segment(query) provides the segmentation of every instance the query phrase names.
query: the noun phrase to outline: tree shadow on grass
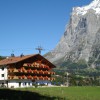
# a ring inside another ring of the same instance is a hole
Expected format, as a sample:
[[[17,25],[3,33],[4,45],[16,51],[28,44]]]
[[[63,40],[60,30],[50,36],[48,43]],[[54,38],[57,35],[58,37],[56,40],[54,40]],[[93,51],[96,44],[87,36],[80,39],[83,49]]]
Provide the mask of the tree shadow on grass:
[[[63,99],[58,97],[54,97],[44,96],[34,92],[28,91],[12,90],[10,89],[0,89],[0,100],[63,100]]]

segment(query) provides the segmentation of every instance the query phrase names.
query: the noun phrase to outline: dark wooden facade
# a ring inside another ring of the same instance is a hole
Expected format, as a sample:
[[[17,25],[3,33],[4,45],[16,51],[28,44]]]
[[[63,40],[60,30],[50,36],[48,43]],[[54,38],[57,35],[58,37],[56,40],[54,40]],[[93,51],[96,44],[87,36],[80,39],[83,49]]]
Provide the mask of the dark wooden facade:
[[[5,59],[1,61],[0,62],[0,66],[5,65],[7,66],[8,73],[7,77],[8,75],[8,80],[19,79],[29,79],[34,81],[37,80],[53,80],[55,79],[51,76],[55,74],[55,72],[52,72],[51,69],[56,67],[50,62],[42,56],[38,54],[35,55],[22,56],[18,57],[11,57],[7,59]]]

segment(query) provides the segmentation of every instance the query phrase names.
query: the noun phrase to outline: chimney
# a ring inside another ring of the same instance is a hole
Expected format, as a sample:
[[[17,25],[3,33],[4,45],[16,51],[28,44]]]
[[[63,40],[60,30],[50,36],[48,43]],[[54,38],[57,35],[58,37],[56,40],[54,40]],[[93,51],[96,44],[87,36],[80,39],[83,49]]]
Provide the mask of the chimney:
[[[24,56],[23,53],[19,56],[22,57]]]
[[[14,52],[13,54],[12,52],[11,57],[15,57]]]

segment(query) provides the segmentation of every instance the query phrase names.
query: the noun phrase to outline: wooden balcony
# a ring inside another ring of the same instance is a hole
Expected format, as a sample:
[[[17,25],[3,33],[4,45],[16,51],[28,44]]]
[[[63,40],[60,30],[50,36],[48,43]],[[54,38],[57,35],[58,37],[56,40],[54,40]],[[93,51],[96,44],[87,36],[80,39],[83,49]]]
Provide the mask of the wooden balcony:
[[[49,76],[48,79],[49,80],[51,80]]]
[[[49,72],[53,75],[55,75],[55,72]]]
[[[28,63],[24,63],[23,66],[26,67],[32,67],[39,68],[40,65],[37,63],[32,63],[34,64]]]
[[[55,78],[50,78],[51,81],[55,80]]]
[[[27,75],[27,79],[33,79],[33,78],[30,74],[28,77]]]
[[[27,70],[23,67],[19,69],[17,69],[19,73],[27,73]]]
[[[39,77],[35,76],[33,76],[34,81],[35,80],[39,80]]]
[[[48,79],[47,75],[45,78],[44,76],[44,80],[48,80]]]
[[[23,66],[30,67],[31,65],[31,63],[24,63]]]
[[[19,72],[18,69],[14,69],[13,72]]]
[[[28,71],[22,68],[18,69],[14,68],[15,69],[9,69],[8,72],[22,72],[26,73]]]
[[[43,68],[48,70],[49,68],[50,67],[46,65],[42,65],[42,69]]]
[[[35,74],[39,74],[39,71],[37,70],[33,70],[34,75]]]
[[[8,69],[8,72],[13,72],[15,70],[13,69]]]
[[[29,75],[27,76],[24,75],[20,76],[8,76],[8,79],[12,80],[13,79],[24,79],[37,80],[51,80],[52,81],[56,79],[51,77],[45,76],[46,77],[40,76],[33,76]]]
[[[52,74],[48,71],[44,71],[44,74],[48,75]]]
[[[30,68],[29,70],[28,68],[27,73],[33,73],[33,72]]]
[[[45,77],[41,76],[40,75],[39,80],[44,80],[44,78]]]
[[[13,79],[19,79],[18,76],[14,76]]]
[[[40,74],[44,74],[44,71],[40,70],[39,73]]]
[[[29,63],[25,63],[24,62],[23,67],[32,67],[42,69],[50,70],[50,67],[47,65],[36,62],[32,63],[33,64]]]
[[[23,75],[24,76],[8,76],[8,79],[27,79],[27,77]]]
[[[8,79],[13,79],[14,76],[8,76]]]
[[[23,67],[19,69],[13,68],[15,69],[8,69],[8,72],[13,73],[24,73],[22,74],[27,73],[33,74],[40,75],[38,74],[43,75],[48,75],[46,76],[51,75],[55,75],[55,72],[51,72],[47,70],[46,71],[40,70],[34,69],[36,70],[30,69],[32,68],[26,69]]]

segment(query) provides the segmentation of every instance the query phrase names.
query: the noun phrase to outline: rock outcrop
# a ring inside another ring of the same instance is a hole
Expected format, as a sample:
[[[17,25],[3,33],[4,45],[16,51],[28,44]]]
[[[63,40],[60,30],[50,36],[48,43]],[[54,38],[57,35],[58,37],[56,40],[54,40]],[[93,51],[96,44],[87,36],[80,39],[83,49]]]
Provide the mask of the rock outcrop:
[[[100,47],[100,0],[96,0],[92,1],[89,5],[82,7],[77,7],[73,8],[71,15],[70,20],[65,30],[64,34],[61,38],[61,39],[53,51],[45,55],[45,57],[56,64],[61,63],[68,60],[69,59],[74,62],[76,62],[81,59],[83,59],[87,62],[92,58],[94,58],[93,62],[97,61],[99,59]]]

